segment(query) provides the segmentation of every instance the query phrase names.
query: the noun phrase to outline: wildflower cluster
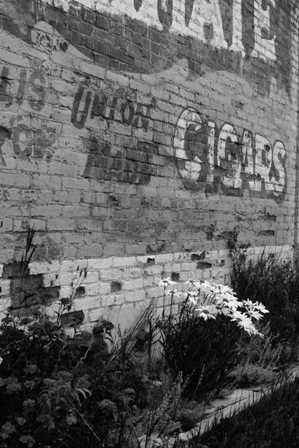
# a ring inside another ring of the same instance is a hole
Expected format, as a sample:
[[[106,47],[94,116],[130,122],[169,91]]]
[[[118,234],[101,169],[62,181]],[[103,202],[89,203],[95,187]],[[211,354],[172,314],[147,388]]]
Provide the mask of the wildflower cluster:
[[[232,288],[226,285],[219,284],[215,284],[205,281],[202,282],[190,281],[184,284],[184,287],[180,290],[174,288],[174,282],[169,279],[163,279],[159,284],[164,288],[164,292],[169,295],[177,295],[183,300],[193,305],[199,316],[205,320],[210,319],[215,319],[219,315],[227,316],[231,321],[236,322],[236,324],[250,335],[255,335],[264,336],[256,328],[254,321],[259,321],[268,311],[263,304],[257,302],[253,302],[249,300],[240,301]]]

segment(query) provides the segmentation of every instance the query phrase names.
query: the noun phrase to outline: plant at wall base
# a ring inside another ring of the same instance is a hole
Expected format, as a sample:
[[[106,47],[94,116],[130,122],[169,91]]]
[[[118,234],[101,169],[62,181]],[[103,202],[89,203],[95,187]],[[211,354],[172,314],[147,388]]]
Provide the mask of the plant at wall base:
[[[239,301],[232,289],[227,286],[211,284],[207,282],[189,282],[183,290],[179,292],[173,288],[173,282],[164,279],[161,284],[172,298],[175,293],[184,299],[179,314],[169,313],[167,317],[163,313],[159,325],[161,332],[161,341],[166,361],[173,375],[177,376],[180,372],[186,385],[185,392],[186,396],[200,400],[208,398],[211,393],[215,393],[224,386],[228,378],[228,374],[237,363],[236,353],[237,343],[243,333],[251,335],[262,336],[253,322],[260,320],[267,311],[263,305],[249,301]]]
[[[94,328],[92,335],[82,332],[77,332],[72,339],[64,333],[62,327],[44,317],[22,320],[8,316],[0,325],[0,445],[6,448],[29,446],[40,447],[67,447],[78,448],[84,446],[110,448],[124,447],[133,448],[150,448],[159,438],[174,438],[180,426],[177,416],[177,412],[181,391],[180,381],[176,382],[160,380],[150,373],[155,370],[153,359],[150,372],[147,368],[149,359],[142,360],[139,355],[142,350],[147,351],[147,346],[141,347],[138,335],[151,314],[148,309],[118,345],[114,345],[111,336],[113,326],[110,322],[103,320]]]
[[[2,362],[0,366],[0,425],[2,429],[0,436],[3,447],[16,447],[25,445],[40,446],[46,446],[55,443],[59,446],[63,437],[68,435],[68,430],[78,417],[82,403],[89,393],[88,389],[89,383],[87,376],[83,375],[77,375],[71,368],[81,350],[79,346],[72,350],[70,342],[63,332],[61,328],[45,319],[33,320],[19,320],[8,317],[2,322],[0,338],[0,350]],[[5,430],[8,426],[14,429],[8,434]]]
[[[163,380],[160,376],[162,370],[152,355],[156,334],[152,306],[148,307],[130,330],[115,341],[112,337],[113,323],[101,320],[90,335],[77,328],[72,338],[63,330],[64,321],[71,310],[75,295],[86,275],[86,270],[78,270],[71,297],[61,300],[54,322],[40,312],[33,317],[20,318],[8,315],[0,326],[0,446],[4,448],[35,447],[65,447],[100,446],[104,448],[151,448],[162,438],[173,441],[180,424],[177,418],[177,411],[181,393],[180,381],[170,381],[166,373]],[[27,274],[32,255],[32,240],[34,233],[30,231],[27,241],[25,254],[22,259],[23,273]]]
[[[76,275],[72,282],[72,291],[70,296],[68,297],[64,297],[59,300],[58,307],[57,311],[55,312],[56,316],[57,325],[59,326],[62,325],[62,321],[63,317],[66,313],[70,312],[73,306],[73,302],[75,297],[76,297],[77,292],[81,286],[82,282],[83,282],[87,275],[87,268],[81,269],[78,268],[77,271]],[[75,326],[75,330],[76,332],[76,328]]]
[[[255,260],[248,258],[246,250],[236,249],[231,253],[232,259],[231,284],[240,299],[248,298],[254,301],[258,299],[265,305],[270,312],[269,316],[269,320],[272,333],[278,336],[277,341],[289,341],[290,344],[296,344],[299,333],[299,305],[298,301],[299,293],[299,276],[290,260],[282,260],[276,255],[263,253]]]
[[[25,249],[20,261],[21,271],[21,273],[22,277],[23,277],[28,274],[29,269],[29,265],[32,260],[34,254],[36,250],[36,245],[32,243],[36,232],[34,228],[28,228],[26,235],[26,242]]]
[[[260,327],[260,331],[263,335],[263,338],[255,336],[249,337],[245,333],[237,343],[236,351],[239,362],[235,369],[230,373],[230,377],[234,380],[234,384],[240,387],[249,387],[255,385],[271,383],[277,381],[278,375],[283,376],[286,368],[285,361],[286,357],[286,346],[277,341],[277,337],[272,334],[269,321]]]

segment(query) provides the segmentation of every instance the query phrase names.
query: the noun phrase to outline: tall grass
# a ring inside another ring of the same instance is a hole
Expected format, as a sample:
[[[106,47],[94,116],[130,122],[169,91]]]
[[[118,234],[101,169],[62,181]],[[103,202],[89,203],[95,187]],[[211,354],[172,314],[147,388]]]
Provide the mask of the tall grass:
[[[299,333],[299,275],[291,261],[282,259],[277,255],[263,253],[255,260],[249,259],[245,250],[236,249],[232,253],[232,259],[231,282],[232,287],[236,292],[239,299],[244,300],[248,298],[253,301],[259,301],[263,303],[269,311],[268,319],[270,319],[270,324],[272,333],[279,336],[279,340],[295,341],[298,337]]]

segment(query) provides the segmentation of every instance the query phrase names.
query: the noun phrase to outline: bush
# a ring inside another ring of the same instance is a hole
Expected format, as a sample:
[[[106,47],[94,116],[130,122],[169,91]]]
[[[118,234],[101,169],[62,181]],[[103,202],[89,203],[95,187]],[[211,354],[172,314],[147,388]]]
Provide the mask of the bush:
[[[265,396],[257,403],[230,418],[225,418],[218,424],[213,425],[207,433],[193,439],[190,444],[190,448],[196,448],[202,444],[211,448],[268,448],[281,447],[297,448],[299,444],[299,429],[298,425],[299,415],[299,379],[293,383],[288,384],[274,391],[269,396]]]
[[[232,251],[232,261],[231,284],[240,299],[244,300],[248,298],[253,301],[261,301],[270,312],[269,317],[272,333],[279,336],[279,340],[295,341],[299,333],[299,275],[296,271],[291,261],[285,261],[272,254],[268,255],[262,253],[257,260],[248,260],[246,250],[236,249]]]
[[[180,311],[178,317],[171,314],[160,322],[161,334],[161,342],[163,347],[165,359],[174,377],[181,373],[184,385],[184,395],[191,399],[201,400],[206,398],[210,395],[212,391],[215,393],[226,384],[228,374],[236,363],[235,351],[236,347],[236,342],[239,340],[241,331],[236,325],[232,323],[228,317],[219,315],[214,319],[205,320],[198,315],[194,305],[185,302]]]
[[[149,332],[144,328],[150,313],[146,312],[128,334],[120,336],[115,344],[110,334],[113,326],[110,322],[102,321],[93,331],[92,335],[84,332],[75,334],[74,338],[68,337],[60,326],[44,318],[29,322],[22,321],[9,317],[5,319],[0,327],[0,447],[5,448],[34,447],[39,448],[66,447],[73,448],[92,447],[113,448],[138,448],[145,446],[144,434],[147,442],[165,437],[174,437],[181,427],[177,417],[181,398],[181,382],[179,378],[172,382],[167,376],[159,381],[159,366],[149,365],[148,351],[144,352],[151,345]]]
[[[127,356],[125,350],[119,357],[119,350],[110,352],[105,339],[111,329],[111,324],[105,321],[93,331],[93,335],[86,333],[78,334],[72,339],[64,334],[63,330],[55,324],[43,319],[30,323],[26,323],[26,327],[11,318],[6,318],[0,329],[0,353],[1,357],[0,374],[0,435],[1,447],[65,447],[100,446],[104,447],[125,446],[129,426],[135,417],[139,417],[143,408],[148,402],[147,392],[149,380],[142,375],[142,369]]]
[[[239,387],[248,387],[256,385],[275,382],[279,373],[283,374],[285,368],[290,355],[290,351],[286,344],[282,344],[278,342],[276,337],[271,333],[270,322],[260,325],[260,331],[263,335],[263,338],[256,336],[249,337],[247,334],[243,334],[237,344],[236,350],[239,362],[235,369],[230,373],[230,377],[234,380],[234,384]]]
[[[174,282],[166,279],[161,282],[164,287],[164,298],[170,294],[172,303],[175,295],[185,298],[178,315],[171,313],[166,318],[162,316],[159,325],[161,332],[161,338],[165,359],[174,377],[181,373],[185,385],[184,390],[185,396],[192,399],[202,400],[208,397],[211,393],[215,394],[229,381],[228,375],[232,368],[238,363],[237,344],[241,336],[245,334],[258,337],[262,336],[256,327],[254,321],[259,321],[267,311],[261,303],[254,303],[248,300],[241,302],[236,296],[235,292],[229,287],[224,285],[212,284],[208,282],[188,282],[180,292],[173,288]]]

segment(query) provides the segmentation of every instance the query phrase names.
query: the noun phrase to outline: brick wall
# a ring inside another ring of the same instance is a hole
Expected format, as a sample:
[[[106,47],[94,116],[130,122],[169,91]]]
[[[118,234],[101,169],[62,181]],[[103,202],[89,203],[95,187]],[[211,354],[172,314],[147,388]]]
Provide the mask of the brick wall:
[[[86,273],[74,302],[74,310],[84,311],[84,325],[90,325],[103,315],[122,320],[124,327],[150,299],[161,300],[161,292],[157,285],[162,274],[172,275],[176,278],[211,278],[226,282],[229,270],[228,243],[236,232],[241,243],[250,243],[253,255],[265,247],[291,256],[298,242],[298,209],[296,203],[297,90],[298,60],[297,11],[292,0],[166,0],[0,0],[0,188],[1,207],[0,256],[3,270],[1,284],[1,310],[10,306],[19,313],[25,313],[38,303],[53,311],[59,297],[69,296],[81,270]],[[20,260],[28,226],[35,227],[37,248],[34,260],[26,272],[26,293],[20,292]]]

